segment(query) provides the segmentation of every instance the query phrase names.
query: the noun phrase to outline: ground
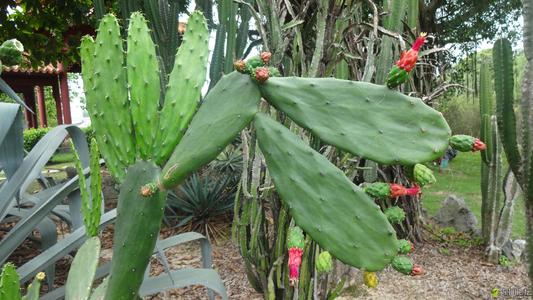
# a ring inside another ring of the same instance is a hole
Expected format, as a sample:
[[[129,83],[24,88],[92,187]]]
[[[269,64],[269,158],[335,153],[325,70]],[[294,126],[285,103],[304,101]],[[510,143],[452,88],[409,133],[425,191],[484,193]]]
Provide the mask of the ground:
[[[378,273],[380,283],[377,288],[371,289],[363,284],[361,275],[357,270],[339,299],[490,299],[490,292],[497,287],[503,292],[510,288],[517,292],[523,291],[530,285],[524,264],[515,263],[510,266],[491,265],[485,262],[482,248],[476,240],[464,235],[446,232],[430,225],[424,229],[425,242],[417,247],[414,252],[409,255],[415,263],[421,265],[425,271],[423,275],[415,277],[402,275],[389,268]],[[479,218],[480,197],[479,192],[479,154],[466,153],[459,156],[450,164],[450,168],[441,174],[437,174],[438,183],[424,190],[422,203],[429,213],[433,214],[438,210],[440,203],[450,192],[464,198],[466,202]],[[237,246],[229,238],[220,238],[213,242],[213,251],[214,267],[219,273],[226,287],[230,299],[262,299],[262,295],[253,290],[247,282],[243,263]],[[198,243],[190,243],[173,248],[166,253],[173,268],[200,267],[200,248]],[[145,299],[206,299],[205,287],[194,287],[178,289],[152,296]],[[19,265],[39,253],[38,244],[28,240],[19,247],[9,260]],[[112,255],[112,244],[113,226],[111,225],[102,234],[103,246],[101,262],[109,260]],[[68,257],[58,261],[56,285],[64,284],[72,258]],[[516,208],[515,223],[512,234],[518,237],[523,236],[523,204]],[[163,228],[161,235],[162,238],[178,233],[176,229]],[[152,275],[156,275],[164,270],[153,259]],[[67,233],[65,226],[57,226],[60,237]],[[0,228],[0,239],[4,235],[8,227]],[[113,189],[110,185],[104,183],[104,189]],[[57,166],[51,166],[50,169],[62,169]],[[65,175],[54,173],[58,178]],[[114,205],[112,200],[108,208]]]

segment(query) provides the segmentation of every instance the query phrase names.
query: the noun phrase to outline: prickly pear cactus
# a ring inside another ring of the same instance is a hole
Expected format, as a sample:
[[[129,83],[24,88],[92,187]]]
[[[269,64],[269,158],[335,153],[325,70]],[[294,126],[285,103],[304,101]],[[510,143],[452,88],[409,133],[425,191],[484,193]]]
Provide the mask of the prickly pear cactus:
[[[390,188],[390,184],[388,183],[380,182],[376,182],[366,185],[364,188],[365,193],[366,193],[370,196],[377,199],[386,199],[390,197],[391,193]]]
[[[19,278],[14,265],[11,263],[7,263],[2,267],[2,272],[0,276],[0,293],[1,299],[7,299],[20,300],[21,298],[19,283]]]
[[[413,245],[408,241],[404,239],[400,239],[399,241],[398,239],[398,253],[401,254],[406,254],[410,253],[413,249]]]
[[[141,195],[140,190],[146,183],[155,181],[159,176],[160,170],[154,163],[140,161],[129,168],[124,182],[121,187],[118,201],[117,216],[113,246],[113,261],[106,295],[106,299],[136,299],[144,274],[159,234],[160,226],[166,198],[166,192],[157,192],[149,196]]]

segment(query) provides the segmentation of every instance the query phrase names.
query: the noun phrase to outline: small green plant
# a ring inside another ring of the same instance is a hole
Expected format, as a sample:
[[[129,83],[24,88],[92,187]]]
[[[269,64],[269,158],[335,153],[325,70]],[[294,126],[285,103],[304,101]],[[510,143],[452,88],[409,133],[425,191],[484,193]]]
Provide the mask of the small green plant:
[[[510,268],[514,266],[514,262],[508,258],[508,257],[504,255],[500,255],[498,261],[499,265],[506,268]]]
[[[229,177],[216,177],[208,173],[203,176],[195,173],[180,186],[178,190],[170,193],[167,197],[167,205],[174,209],[176,216],[167,216],[168,219],[177,218],[177,227],[189,224],[192,230],[206,233],[209,236],[216,236],[224,233],[217,229],[217,217],[228,213],[232,211],[236,188]]]
[[[440,252],[438,253],[444,254],[442,255],[448,256],[452,255],[450,249],[444,247],[440,247],[438,251]]]
[[[452,227],[444,227],[440,229],[440,233],[441,235],[450,236],[455,234],[458,232]]]

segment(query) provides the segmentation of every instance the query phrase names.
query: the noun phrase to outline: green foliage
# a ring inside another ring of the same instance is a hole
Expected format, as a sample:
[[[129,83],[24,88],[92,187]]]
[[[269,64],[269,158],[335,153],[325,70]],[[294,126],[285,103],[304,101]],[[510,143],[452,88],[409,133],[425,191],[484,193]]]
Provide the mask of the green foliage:
[[[28,152],[38,143],[40,139],[46,135],[51,129],[49,128],[31,128],[24,131],[24,149]]]
[[[448,100],[439,102],[435,109],[439,110],[447,121],[451,129],[453,134],[465,134],[475,136],[479,134],[480,126],[479,106],[476,102],[468,101],[468,100],[465,94],[450,96]]]
[[[0,278],[0,295],[2,299],[19,300],[21,299],[19,283],[19,279],[15,266],[11,263],[7,263],[3,266]]]
[[[230,177],[215,177],[210,172],[201,177],[196,173],[190,177],[181,185],[176,193],[169,193],[167,200],[170,207],[176,209],[178,222],[178,227],[188,223],[192,223],[194,228],[201,231],[215,217],[226,214],[232,210],[235,196],[236,188]]]

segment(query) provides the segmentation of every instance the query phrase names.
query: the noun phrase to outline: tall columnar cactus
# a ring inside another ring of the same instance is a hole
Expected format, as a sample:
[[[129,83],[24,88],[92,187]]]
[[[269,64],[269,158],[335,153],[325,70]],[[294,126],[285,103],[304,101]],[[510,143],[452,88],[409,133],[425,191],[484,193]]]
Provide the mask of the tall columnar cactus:
[[[524,53],[527,61],[522,86],[520,138],[518,138],[513,93],[514,80],[513,75],[512,50],[509,40],[503,39],[496,41],[493,51],[493,57],[495,72],[496,108],[497,114],[499,134],[509,165],[515,175],[524,195],[526,206],[526,211],[528,246],[528,260],[533,262],[533,183],[531,178],[533,167],[533,68],[533,22],[533,3],[529,1],[523,1],[524,31]],[[533,264],[529,264],[529,279],[533,281]]]
[[[481,130],[480,137],[486,142],[486,149],[481,152],[482,161],[481,166],[482,175],[481,180],[482,204],[482,235],[486,242],[487,246],[487,256],[489,261],[493,263],[497,263],[504,243],[509,239],[512,227],[512,219],[514,208],[515,200],[518,195],[519,190],[512,172],[508,171],[504,179],[502,176],[502,169],[501,146],[497,125],[496,116],[494,115],[491,78],[486,64],[482,64],[480,71],[480,98]]]

